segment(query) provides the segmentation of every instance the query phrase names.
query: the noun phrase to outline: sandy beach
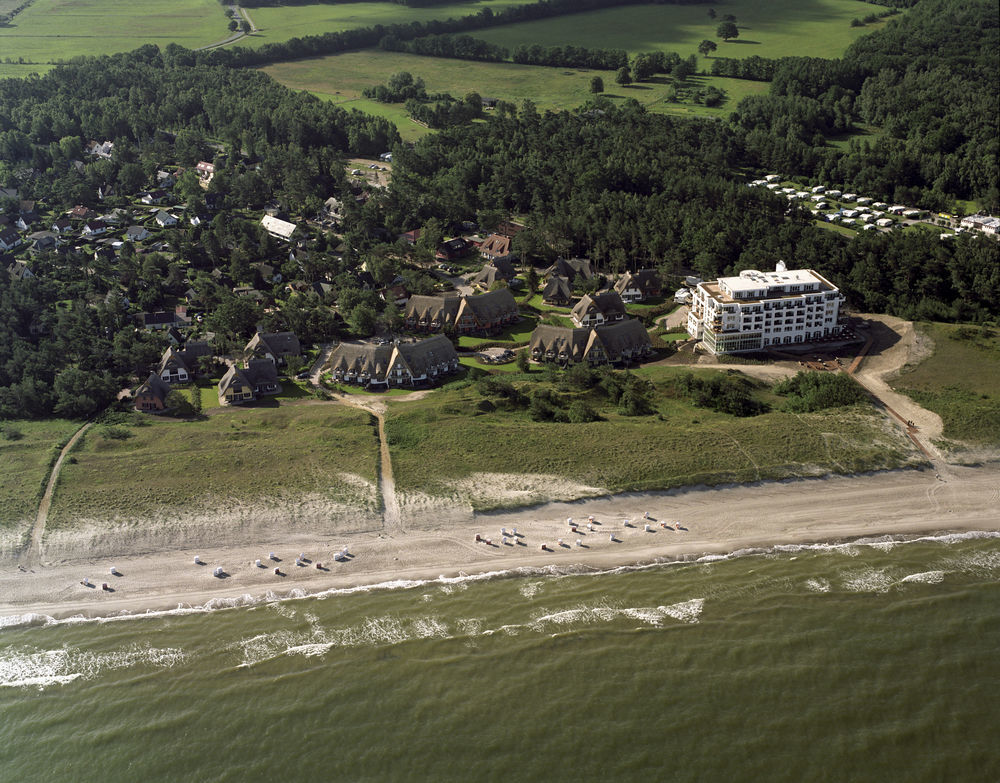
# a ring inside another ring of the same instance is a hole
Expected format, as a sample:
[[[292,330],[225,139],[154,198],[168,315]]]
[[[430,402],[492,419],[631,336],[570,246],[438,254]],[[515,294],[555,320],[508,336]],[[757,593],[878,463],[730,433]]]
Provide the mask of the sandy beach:
[[[404,519],[382,529],[359,532],[354,524],[338,528],[337,520],[226,546],[213,546],[208,528],[199,548],[160,548],[145,554],[93,558],[84,547],[77,556],[26,568],[8,561],[0,573],[0,619],[35,613],[52,617],[101,616],[202,606],[222,606],[315,593],[328,589],[532,568],[606,568],[788,544],[843,541],[861,537],[1000,529],[1000,464],[978,467],[950,467],[940,475],[931,470],[896,471],[870,475],[777,482],[719,488],[693,488],[660,493],[628,494],[486,514],[453,511],[444,526],[436,515]],[[517,545],[501,543],[501,529],[518,529]],[[334,561],[334,555],[346,546],[351,554],[345,562]],[[578,533],[571,533],[567,518],[579,523]],[[296,566],[298,554],[305,554],[310,562]],[[265,559],[271,551],[282,560],[276,563]],[[596,519],[591,531],[587,526],[590,514]],[[475,542],[477,534],[493,543]],[[219,566],[227,576],[212,575]],[[86,577],[95,587],[80,584]],[[122,575],[109,574],[114,565]],[[197,554],[205,565],[193,563]],[[285,576],[272,573],[277,566]]]

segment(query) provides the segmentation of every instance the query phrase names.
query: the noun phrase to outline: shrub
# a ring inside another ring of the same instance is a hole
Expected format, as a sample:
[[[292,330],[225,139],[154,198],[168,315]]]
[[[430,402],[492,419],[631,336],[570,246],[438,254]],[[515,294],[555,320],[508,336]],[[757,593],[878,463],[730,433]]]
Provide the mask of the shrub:
[[[4,423],[0,428],[0,436],[9,441],[16,441],[21,439],[24,437],[22,432],[14,425],[10,423]]]
[[[774,388],[775,393],[787,397],[785,407],[792,412],[812,412],[830,408],[847,406],[862,402],[866,399],[866,392],[854,379],[843,373],[831,374],[801,371],[793,377],[778,383]]]
[[[133,433],[125,427],[119,426],[105,426],[100,429],[100,436],[107,440],[126,440],[133,437]]]

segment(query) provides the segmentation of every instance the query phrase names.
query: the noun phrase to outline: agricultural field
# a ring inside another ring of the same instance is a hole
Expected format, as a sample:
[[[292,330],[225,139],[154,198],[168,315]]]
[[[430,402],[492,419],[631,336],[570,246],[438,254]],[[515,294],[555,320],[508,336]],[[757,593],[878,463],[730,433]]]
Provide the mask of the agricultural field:
[[[98,55],[131,50],[148,43],[165,46],[173,41],[191,49],[225,39],[229,33],[222,7],[214,0],[173,0],[168,4],[151,0],[36,0],[29,7],[16,16],[10,26],[0,28],[0,57],[17,63],[20,57],[27,63],[46,64],[83,55]]]
[[[374,485],[376,479],[378,455],[378,437],[367,413],[342,406],[305,404],[296,406],[239,408],[217,411],[201,421],[190,422],[150,419],[148,426],[126,427],[131,436],[123,440],[105,437],[100,424],[88,433],[83,444],[74,451],[75,463],[63,466],[47,528],[67,527],[77,518],[111,517],[117,513],[154,514],[159,509],[191,505],[221,505],[228,502],[249,503],[259,499],[276,500],[295,494],[317,493],[336,501],[361,505],[357,483],[346,480],[342,474],[350,474]]]
[[[241,40],[237,46],[258,46],[268,43],[284,41],[293,38],[370,26],[422,22],[474,15],[486,7],[496,12],[512,6],[528,4],[537,0],[474,0],[470,2],[456,2],[420,7],[410,7],[388,2],[323,3],[290,6],[251,8],[246,9],[259,32]]]
[[[415,140],[429,131],[408,118],[401,104],[381,104],[361,97],[363,89],[386,83],[392,74],[405,70],[424,79],[428,92],[447,92],[457,97],[473,92],[520,105],[525,98],[532,100],[540,110],[562,110],[576,108],[594,97],[589,90],[591,76],[602,75],[606,88],[605,97],[619,103],[633,97],[653,112],[690,116],[696,115],[726,117],[744,96],[767,92],[767,83],[718,77],[695,76],[688,81],[693,89],[715,85],[726,92],[727,100],[719,107],[711,108],[692,103],[672,103],[665,100],[673,82],[663,77],[625,88],[614,85],[612,72],[432,58],[402,53],[367,50],[318,58],[273,64],[262,69],[279,82],[294,89],[306,90],[343,106],[387,117],[396,124],[405,140]]]
[[[390,405],[386,426],[397,490],[453,497],[458,483],[477,473],[533,473],[559,477],[614,492],[823,474],[829,472],[847,473],[900,466],[912,457],[912,448],[866,406],[819,413],[794,415],[777,411],[750,418],[736,418],[704,409],[660,392],[656,398],[656,416],[625,417],[606,406],[598,410],[605,420],[583,424],[535,422],[523,411],[477,412],[481,397],[473,384],[434,394],[423,400]],[[651,366],[641,373],[659,387],[681,369]],[[516,383],[526,377],[512,372],[509,377]],[[531,374],[542,378],[546,373],[536,370]]]
[[[884,11],[885,7],[872,4],[859,5],[858,0],[773,0],[763,3],[752,0],[731,0],[712,5],[719,17],[730,13],[736,17],[740,36],[726,43],[716,38],[717,21],[708,17],[708,6],[657,4],[622,7],[496,27],[474,32],[474,36],[511,49],[521,45],[564,46],[569,44],[595,48],[619,48],[629,52],[674,51],[685,57],[696,52],[701,39],[710,39],[718,43],[717,55],[738,58],[754,55],[772,58],[787,56],[839,57],[853,41],[877,28],[878,23],[860,27],[850,27],[853,18]],[[699,68],[706,67],[702,57]]]
[[[0,529],[15,523],[34,519],[50,466],[64,444],[81,425],[77,422],[60,419],[37,421],[11,421],[0,423],[0,465],[4,466],[0,485]]]
[[[988,327],[935,324],[918,324],[917,328],[933,340],[935,347],[933,354],[915,366],[905,368],[892,383],[893,387],[942,417],[945,437],[977,444],[1000,446],[1000,330]]]

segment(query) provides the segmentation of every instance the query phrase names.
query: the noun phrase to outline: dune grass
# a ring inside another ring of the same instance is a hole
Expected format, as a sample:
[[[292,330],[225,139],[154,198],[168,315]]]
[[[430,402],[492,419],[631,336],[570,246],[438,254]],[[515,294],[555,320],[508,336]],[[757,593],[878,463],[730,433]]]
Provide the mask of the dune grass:
[[[171,0],[170,4],[154,0],[36,0],[17,16],[10,26],[0,28],[0,52],[4,58],[22,58],[29,62],[48,63],[83,55],[98,55],[131,50],[148,43],[165,46],[173,41],[190,49],[224,39],[228,35],[227,20],[220,5],[213,0]]]
[[[299,405],[276,408],[236,408],[219,412],[198,422],[184,422],[154,419],[149,426],[130,428],[131,438],[112,441],[101,436],[100,427],[87,434],[84,444],[75,451],[76,463],[64,466],[52,506],[49,528],[70,527],[75,519],[109,517],[119,514],[155,514],[158,509],[204,503],[251,503],[257,500],[277,501],[294,493],[315,493],[343,502],[358,502],[358,489],[340,477],[340,473],[350,473],[375,483],[379,444],[369,413],[335,405]]]
[[[610,491],[651,490],[690,485],[738,482],[828,473],[847,473],[900,466],[912,457],[912,449],[867,406],[802,416],[779,412],[741,419],[703,409],[664,393],[666,385],[679,368],[649,367],[641,372],[658,386],[655,416],[623,417],[606,404],[599,409],[605,420],[583,424],[535,422],[523,411],[475,412],[481,397],[474,386],[442,391],[422,400],[390,407],[386,426],[398,489],[449,496],[453,482],[480,472],[549,474]]]
[[[0,529],[15,523],[34,519],[50,468],[63,445],[82,424],[78,422],[60,419],[37,421],[10,421],[0,424],[3,429],[18,433],[20,437],[0,437],[0,463],[3,467],[0,482]]]
[[[985,445],[1000,446],[1000,330],[995,328],[938,324],[918,324],[917,328],[933,339],[935,346],[933,354],[915,366],[907,367],[892,383],[893,387],[942,417],[945,437]]]

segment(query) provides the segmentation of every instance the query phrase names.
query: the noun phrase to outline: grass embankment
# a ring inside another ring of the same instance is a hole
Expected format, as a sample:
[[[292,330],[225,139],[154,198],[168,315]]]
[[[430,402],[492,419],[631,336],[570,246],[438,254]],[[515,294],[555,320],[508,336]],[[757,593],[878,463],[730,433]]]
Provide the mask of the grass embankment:
[[[619,415],[611,406],[583,393],[605,420],[579,424],[533,421],[525,410],[476,413],[482,398],[474,385],[438,393],[422,400],[391,406],[386,425],[398,490],[453,497],[464,493],[456,483],[480,473],[544,474],[611,491],[658,490],[674,487],[884,469],[901,466],[914,456],[911,447],[866,405],[801,415],[776,411],[781,400],[762,388],[757,393],[763,401],[775,403],[775,412],[747,418],[738,418],[698,407],[669,393],[671,379],[685,370],[651,366],[636,373],[655,384],[655,415],[631,417]],[[471,498],[470,502],[483,508],[499,505],[500,501]],[[543,379],[547,373],[537,370],[533,375]],[[512,375],[515,385],[525,376]],[[537,384],[529,383],[523,388],[527,392]]]
[[[173,0],[167,4],[154,0],[36,0],[17,16],[9,27],[0,27],[0,51],[4,58],[24,59],[33,63],[47,63],[83,55],[98,55],[131,50],[148,43],[164,46],[172,42],[191,48],[210,44],[228,37],[227,20],[220,5],[212,0]],[[11,75],[25,75],[19,66],[19,72]]]
[[[3,467],[0,483],[0,528],[25,520],[33,520],[51,467],[64,445],[82,423],[60,419],[39,421],[21,421],[5,422],[0,426],[11,433],[20,433],[20,438],[12,434],[13,440],[0,436],[0,463]]]
[[[163,508],[209,504],[273,502],[296,493],[313,493],[360,506],[376,503],[373,491],[366,492],[340,474],[352,474],[374,485],[378,458],[378,441],[369,413],[332,405],[303,405],[278,408],[240,408],[218,412],[203,420],[188,423],[153,418],[148,426],[127,428],[132,436],[124,440],[105,439],[99,426],[88,433],[84,444],[74,453],[76,464],[64,465],[48,525],[49,529],[66,528],[79,518],[112,517],[118,514],[153,514]]]
[[[919,324],[915,326],[934,340],[935,348],[931,356],[914,366],[906,368],[892,384],[896,390],[906,394],[925,407],[939,414],[944,421],[944,437],[978,444],[1000,446],[1000,329],[938,324]]]

